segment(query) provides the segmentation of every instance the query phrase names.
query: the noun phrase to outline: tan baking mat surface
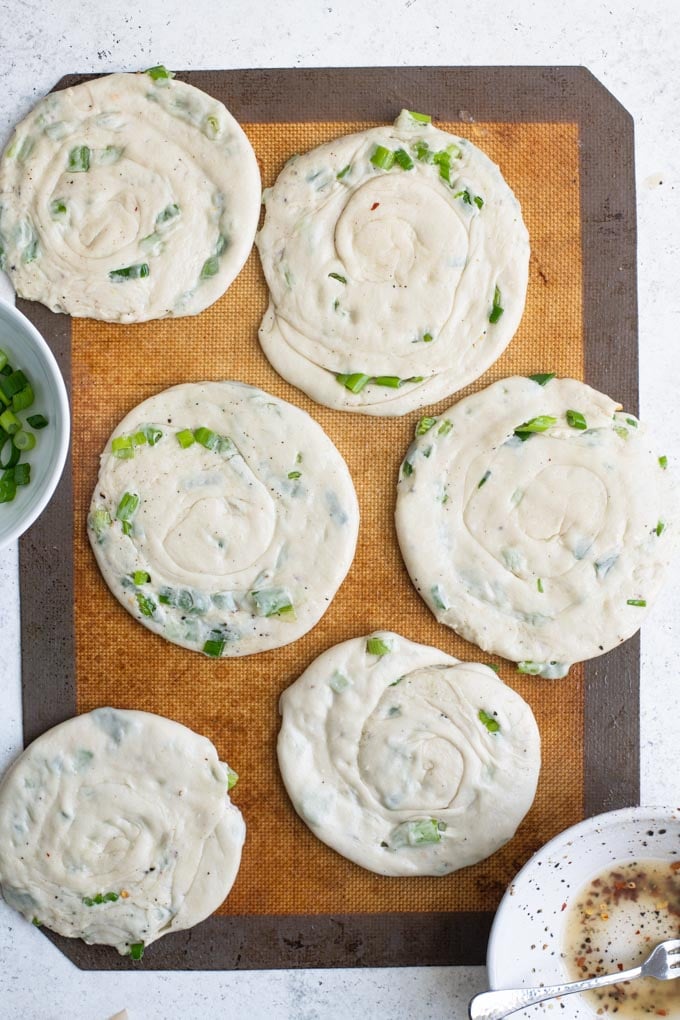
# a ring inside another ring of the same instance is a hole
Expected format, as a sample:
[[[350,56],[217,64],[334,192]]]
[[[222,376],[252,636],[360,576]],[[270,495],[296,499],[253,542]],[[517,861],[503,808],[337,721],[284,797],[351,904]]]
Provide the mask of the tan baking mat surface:
[[[78,712],[107,704],[165,714],[209,737],[241,777],[233,797],[247,819],[248,835],[241,869],[233,891],[219,912],[237,915],[492,910],[518,867],[548,838],[582,818],[583,810],[583,688],[580,668],[573,668],[567,681],[553,682],[519,676],[505,663],[501,675],[532,704],[543,737],[543,768],[535,805],[513,841],[486,862],[444,878],[388,879],[361,870],[320,843],[293,812],[278,775],[275,752],[278,695],[321,652],[337,642],[378,629],[390,629],[464,659],[477,659],[481,653],[436,622],[412,588],[399,554],[393,523],[397,470],[422,411],[394,420],[339,413],[317,405],[278,377],[259,350],[257,328],[266,304],[266,287],[256,252],[223,299],[198,317],[122,326],[75,319],[72,324],[73,457],[75,525],[75,588]],[[225,378],[249,382],[306,409],[323,427],[345,457],[358,491],[362,525],[354,565],[327,613],[315,629],[293,645],[252,657],[212,661],[164,641],[135,622],[110,594],[98,572],[85,532],[86,514],[97,473],[99,454],[115,425],[135,404],[165,387],[182,382]],[[533,246],[527,308],[517,335],[503,357],[468,392],[507,375],[551,371],[583,379],[583,346],[577,124],[476,124],[438,125],[469,137],[498,162],[520,201]],[[287,157],[344,133],[373,125],[352,123],[268,124],[243,125],[260,160],[264,186],[271,185]],[[439,413],[453,401],[447,400],[433,407]]]

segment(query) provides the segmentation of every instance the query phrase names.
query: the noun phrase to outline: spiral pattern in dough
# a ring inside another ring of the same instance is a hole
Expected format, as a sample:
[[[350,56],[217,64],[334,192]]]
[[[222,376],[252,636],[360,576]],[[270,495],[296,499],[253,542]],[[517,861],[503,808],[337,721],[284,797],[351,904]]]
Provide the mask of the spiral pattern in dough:
[[[678,500],[665,458],[635,417],[618,411],[616,402],[579,381],[513,377],[498,382],[458,403],[436,419],[426,419],[427,431],[416,440],[401,466],[396,513],[398,540],[413,583],[436,617],[484,650],[518,662],[522,671],[552,678],[564,676],[573,662],[594,657],[618,645],[638,630],[661,585],[663,574],[677,544]]]
[[[540,765],[540,739],[531,708],[486,665],[463,663],[433,648],[416,644],[388,631],[340,643],[320,656],[282,696],[278,757],[283,780],[296,811],[318,838],[355,863],[383,875],[443,875],[486,858],[511,838],[533,801]]]
[[[403,111],[394,125],[343,137],[290,160],[265,198],[266,216],[257,243],[270,291],[270,305],[260,328],[260,343],[276,370],[319,402],[332,407],[379,415],[399,415],[448,395],[479,376],[503,351],[515,332],[523,310],[527,285],[529,244],[519,205],[496,165],[467,140],[447,134]],[[376,153],[387,159],[387,167],[376,166]]]
[[[131,411],[113,433],[104,453],[88,519],[88,533],[99,567],[112,592],[136,619],[168,640],[214,657],[245,655],[288,644],[312,628],[328,608],[354,557],[360,516],[354,487],[344,460],[323,430],[303,411],[254,387],[232,382],[179,385],[150,398]]]
[[[135,322],[170,316],[195,315],[218,299],[239,272],[251,249],[260,208],[260,181],[256,158],[245,134],[224,105],[191,85],[151,73],[110,75],[46,96],[17,127],[0,164],[0,265],[8,270],[19,296],[40,301],[55,311],[110,321]]]
[[[125,956],[136,943],[147,945],[166,934],[193,926],[214,911],[227,895],[237,875],[245,832],[242,816],[228,797],[231,769],[220,761],[211,742],[174,721],[144,712],[102,708],[64,722],[36,739],[12,766],[0,785],[0,890],[6,902],[29,919],[68,937],[80,937],[89,944],[113,945]]]

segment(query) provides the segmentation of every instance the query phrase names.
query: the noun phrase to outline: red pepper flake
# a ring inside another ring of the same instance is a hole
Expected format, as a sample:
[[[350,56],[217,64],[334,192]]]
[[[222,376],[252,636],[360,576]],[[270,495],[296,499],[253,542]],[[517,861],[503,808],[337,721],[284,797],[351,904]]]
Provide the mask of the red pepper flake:
[[[656,1016],[666,1017],[668,1016],[668,1012],[664,1009],[660,1009],[656,1011]]]
[[[372,205],[370,211],[373,211],[379,207],[380,203],[376,201]]]
[[[624,970],[624,966],[623,964],[619,962],[617,965],[619,971],[621,972]]]
[[[673,862],[670,866],[670,870],[673,872],[677,872],[680,868],[680,861],[675,861],[677,862]]]
[[[564,911],[567,907],[567,903],[565,902],[563,902],[561,909],[561,911]]]

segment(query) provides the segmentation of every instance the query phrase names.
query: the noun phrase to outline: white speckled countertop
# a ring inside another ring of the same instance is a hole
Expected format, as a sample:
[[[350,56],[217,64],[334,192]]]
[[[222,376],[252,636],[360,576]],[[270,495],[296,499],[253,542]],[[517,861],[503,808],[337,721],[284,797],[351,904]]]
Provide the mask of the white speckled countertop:
[[[642,4],[580,0],[554,5],[545,0],[518,0],[502,6],[493,0],[480,0],[474,5],[433,0],[299,0],[274,5],[269,0],[184,2],[104,4],[91,0],[0,0],[0,150],[13,124],[66,72],[136,70],[162,61],[169,67],[188,68],[434,64],[579,64],[587,66],[635,117],[639,250],[641,414],[664,439],[664,449],[677,464],[680,447],[680,417],[675,409],[680,373],[680,230],[680,76],[676,73],[680,33],[680,7],[675,0]],[[463,1020],[469,997],[485,985],[483,968],[453,968],[221,973],[84,973],[75,969],[42,935],[0,902],[0,1020],[102,1020],[126,1006],[131,1020],[248,1016],[255,1020],[338,1020],[352,1014],[363,1017],[417,1016],[419,1020]],[[680,665],[680,570],[676,570],[642,632],[642,802],[678,805],[680,794],[677,749],[680,744],[677,681]],[[5,767],[21,747],[16,548],[0,551],[0,769]]]

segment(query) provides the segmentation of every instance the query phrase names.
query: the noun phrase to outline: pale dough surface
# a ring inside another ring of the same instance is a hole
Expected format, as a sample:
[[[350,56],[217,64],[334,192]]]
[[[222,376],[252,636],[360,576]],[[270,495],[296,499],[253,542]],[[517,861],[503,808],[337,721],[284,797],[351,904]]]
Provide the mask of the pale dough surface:
[[[447,396],[481,375],[501,354],[516,331],[524,308],[528,275],[529,244],[519,205],[496,165],[470,142],[415,119],[405,110],[392,125],[345,136],[291,159],[264,197],[266,218],[256,240],[270,292],[270,305],[260,329],[261,346],[277,371],[320,403],[336,408],[380,415],[399,415]],[[378,167],[370,160],[377,150],[402,153],[411,166]],[[354,393],[336,378],[337,374],[365,374],[373,380]],[[495,302],[503,308],[499,317],[491,316]]]
[[[227,792],[230,772],[210,741],[174,721],[144,712],[103,708],[69,719],[36,739],[7,772],[0,785],[0,890],[7,903],[31,920],[68,937],[81,937],[86,943],[112,945],[124,956],[133,944],[148,944],[173,931],[189,928],[211,914],[228,895],[238,872],[246,830],[240,811],[231,803]],[[91,902],[98,895],[104,902]]]
[[[0,163],[0,265],[7,269],[19,296],[42,302],[54,311],[110,321],[135,322],[170,316],[195,315],[218,299],[234,279],[251,251],[260,207],[260,177],[255,155],[245,134],[223,104],[198,89],[172,78],[153,80],[147,73],[110,75],[47,95],[17,127]]]
[[[208,382],[176,386],[153,396],[132,410],[115,430],[102,455],[99,478],[92,498],[88,531],[97,562],[110,589],[134,617],[164,638],[191,649],[214,654],[216,641],[223,656],[250,654],[291,643],[314,626],[329,606],[352,561],[358,533],[359,513],[355,490],[345,462],[322,428],[305,412],[254,387],[234,382]],[[140,429],[155,429],[161,438],[135,447],[133,457],[119,459],[113,451],[113,440],[138,434]],[[215,434],[221,448],[210,449],[197,440],[184,449],[176,436],[203,428]],[[119,508],[126,494],[139,502],[126,525]]]
[[[283,780],[296,811],[318,838],[355,863],[382,875],[442,875],[483,860],[511,838],[533,801],[540,767],[540,737],[531,708],[486,665],[461,662],[436,649],[418,644],[388,631],[339,643],[321,655],[280,698],[282,721],[278,742],[278,758]],[[369,640],[383,644],[383,655],[369,652]]]
[[[439,417],[408,451],[400,472],[396,513],[399,544],[413,583],[436,617],[482,649],[520,663],[523,671],[556,678],[565,675],[572,663],[599,655],[622,642],[638,630],[661,585],[665,571],[678,545],[678,491],[664,465],[665,452],[635,417],[619,410],[614,400],[573,379],[553,379],[542,385],[528,378],[514,377],[503,380],[459,402]],[[535,418],[547,417],[547,427],[522,441],[514,432]],[[579,412],[586,428],[570,426],[566,412]]]

